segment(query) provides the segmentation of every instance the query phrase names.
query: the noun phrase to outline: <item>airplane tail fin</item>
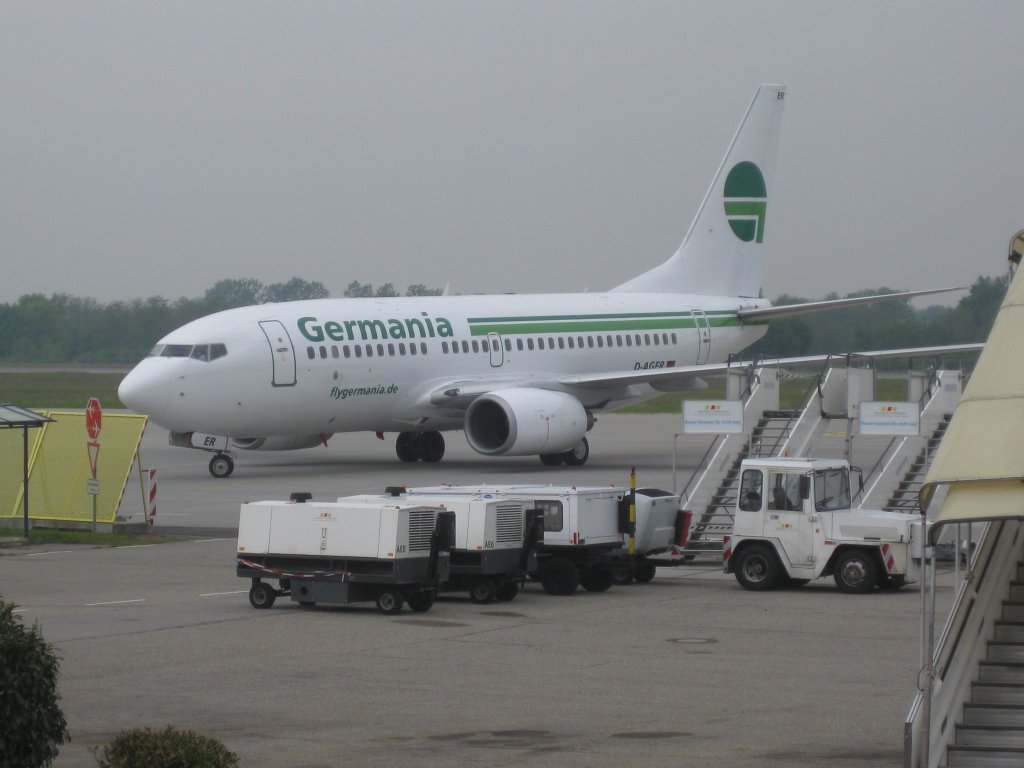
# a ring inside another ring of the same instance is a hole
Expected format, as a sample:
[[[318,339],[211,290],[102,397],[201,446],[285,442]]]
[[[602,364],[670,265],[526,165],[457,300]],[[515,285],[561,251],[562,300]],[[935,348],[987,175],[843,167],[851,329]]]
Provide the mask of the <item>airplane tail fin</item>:
[[[761,283],[766,216],[769,195],[773,190],[774,172],[786,86],[778,85],[762,85],[758,89],[679,249],[666,262],[616,287],[613,291],[675,293],[758,297]]]

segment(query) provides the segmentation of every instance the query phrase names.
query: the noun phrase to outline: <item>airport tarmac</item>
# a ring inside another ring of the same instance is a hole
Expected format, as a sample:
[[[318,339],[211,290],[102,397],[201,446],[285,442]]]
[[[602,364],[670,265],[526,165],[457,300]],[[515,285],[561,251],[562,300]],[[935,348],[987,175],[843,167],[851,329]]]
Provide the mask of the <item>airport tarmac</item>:
[[[309,491],[318,499],[379,490],[386,485],[478,482],[627,483],[629,466],[636,464],[640,486],[672,487],[672,441],[678,417],[608,415],[591,434],[591,460],[584,468],[543,468],[535,458],[492,460],[476,458],[459,434],[449,435],[448,457],[439,465],[400,465],[392,445],[369,436],[336,436],[328,448],[284,454],[240,453],[234,476],[222,481],[208,475],[204,454],[167,447],[166,433],[152,426],[144,436],[143,462],[159,470],[157,530],[190,529],[197,537],[174,544],[115,548],[53,546],[0,549],[0,595],[18,604],[26,623],[37,621],[62,658],[60,690],[72,737],[54,764],[58,768],[95,766],[92,751],[124,728],[173,725],[217,737],[249,768],[482,764],[500,766],[900,766],[903,720],[914,693],[919,664],[920,596],[914,588],[861,596],[839,594],[830,581],[766,594],[746,592],[713,564],[662,569],[651,583],[558,598],[530,582],[513,602],[479,606],[460,596],[442,596],[428,613],[381,616],[371,604],[303,609],[281,598],[271,610],[255,611],[247,601],[248,582],[234,575],[235,530],[240,502]],[[705,440],[679,438],[681,488],[708,445]],[[940,608],[952,593],[948,583],[938,589]]]

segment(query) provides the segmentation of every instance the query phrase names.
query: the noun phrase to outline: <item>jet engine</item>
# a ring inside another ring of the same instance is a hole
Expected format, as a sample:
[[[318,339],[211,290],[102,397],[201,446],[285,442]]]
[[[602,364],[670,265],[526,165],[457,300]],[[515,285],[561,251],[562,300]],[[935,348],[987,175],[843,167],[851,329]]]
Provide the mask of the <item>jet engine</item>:
[[[277,437],[235,438],[230,439],[231,447],[243,450],[274,451],[280,451],[302,449],[315,447],[325,442],[330,435],[324,434],[317,434],[313,435],[300,435]]]
[[[519,455],[550,454],[566,451],[577,445],[594,422],[593,417],[576,398],[563,392],[526,388],[509,388],[491,392],[477,397],[467,409],[464,422],[464,430],[471,448],[484,455]]]

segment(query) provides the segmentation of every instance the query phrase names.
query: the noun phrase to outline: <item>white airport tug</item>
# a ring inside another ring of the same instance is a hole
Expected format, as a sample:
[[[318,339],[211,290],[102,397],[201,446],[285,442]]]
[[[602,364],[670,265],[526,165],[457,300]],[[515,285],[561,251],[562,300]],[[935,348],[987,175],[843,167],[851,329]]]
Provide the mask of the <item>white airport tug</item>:
[[[919,560],[914,557],[920,541],[921,519],[916,515],[878,510],[851,509],[850,465],[844,460],[776,457],[743,460],[732,534],[724,539],[723,559],[725,573],[734,573],[739,584],[748,590],[767,590],[786,585],[800,585],[831,574],[841,592],[866,593],[875,588],[896,589],[919,579]]]

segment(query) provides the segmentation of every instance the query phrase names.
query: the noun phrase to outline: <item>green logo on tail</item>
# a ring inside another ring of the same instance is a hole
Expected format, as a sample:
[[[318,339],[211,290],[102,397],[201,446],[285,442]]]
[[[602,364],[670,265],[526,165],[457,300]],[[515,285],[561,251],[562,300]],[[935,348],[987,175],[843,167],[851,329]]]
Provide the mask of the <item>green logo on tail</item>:
[[[763,243],[767,200],[765,181],[759,168],[753,162],[743,161],[733,167],[727,177],[724,189],[724,210],[730,226],[735,235],[745,242]]]

